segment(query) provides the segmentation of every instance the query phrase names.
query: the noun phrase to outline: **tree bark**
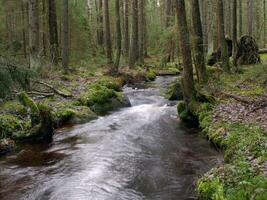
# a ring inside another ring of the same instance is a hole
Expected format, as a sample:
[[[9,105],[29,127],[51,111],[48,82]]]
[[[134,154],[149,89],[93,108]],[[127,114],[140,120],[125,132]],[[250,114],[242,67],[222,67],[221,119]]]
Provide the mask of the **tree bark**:
[[[247,16],[248,26],[248,34],[249,36],[253,36],[253,0],[248,0],[247,7],[248,5],[248,12]]]
[[[129,56],[129,0],[125,0],[124,5],[124,56],[127,57]]]
[[[219,33],[220,45],[221,49],[221,53],[222,65],[225,71],[230,71],[229,58],[228,53],[228,49],[225,37],[224,19],[224,13],[223,0],[217,0],[217,11],[218,19]]]
[[[176,9],[178,25],[179,41],[180,49],[181,49],[183,64],[183,76],[182,80],[183,94],[185,104],[188,108],[189,107],[189,103],[192,101],[193,97],[194,90],[193,73],[193,67],[192,65],[191,54],[188,28],[187,26],[186,15],[185,4],[184,0],[177,0]]]
[[[105,46],[107,59],[107,63],[108,65],[112,65],[113,64],[112,53],[112,46],[111,39],[110,26],[109,9],[109,1],[107,0],[103,0],[103,4],[104,18],[104,30]]]
[[[233,0],[233,4],[232,9],[233,9],[232,14],[233,12],[232,21],[232,34],[233,50],[233,54],[232,52],[233,58],[233,64],[236,68],[237,64],[236,58],[237,50],[237,0]]]
[[[62,0],[62,66],[66,73],[69,69],[69,34],[69,11],[68,0]]]
[[[129,66],[132,67],[134,66],[138,58],[139,53],[138,52],[139,47],[138,44],[138,0],[132,0],[132,29],[131,42],[130,46],[129,61]]]
[[[56,5],[55,0],[49,0],[48,2],[49,12],[48,16],[49,26],[49,35],[50,51],[51,61],[52,63],[57,65],[58,64],[59,52],[58,34],[57,25],[57,20]]]
[[[166,0],[165,3],[166,1],[165,8],[165,16],[166,14],[165,19],[165,26],[167,29],[170,25],[171,14],[171,10],[172,0]]]
[[[192,6],[192,20],[193,24],[194,40],[195,62],[195,67],[197,74],[198,81],[201,83],[203,83],[205,82],[207,77],[206,74],[206,67],[205,63],[204,52],[203,35],[201,18],[200,13],[199,0],[191,0]]]
[[[120,13],[120,0],[115,0],[115,7],[116,23],[116,49],[117,47],[116,52],[116,60],[115,58],[113,73],[116,74],[117,74],[119,66],[121,54],[121,30]]]
[[[242,0],[239,0],[239,37],[241,37],[243,33],[243,7]]]
[[[40,67],[39,52],[39,13],[38,0],[29,0],[29,44],[30,54],[29,58],[30,62],[30,68],[35,69],[39,68]]]
[[[139,35],[138,33],[139,37],[139,60],[141,64],[144,64],[144,38],[145,34],[144,25],[145,18],[144,11],[144,1],[146,0],[139,0],[139,13],[140,11],[139,18],[140,16],[139,21]]]

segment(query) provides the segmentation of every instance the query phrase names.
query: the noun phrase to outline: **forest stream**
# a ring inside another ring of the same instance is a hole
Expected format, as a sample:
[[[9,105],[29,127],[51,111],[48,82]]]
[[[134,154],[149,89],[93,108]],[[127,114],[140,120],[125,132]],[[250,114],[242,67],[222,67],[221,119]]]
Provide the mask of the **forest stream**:
[[[52,143],[34,146],[30,145],[25,147],[19,153],[0,158],[0,199],[7,200],[25,199],[30,200],[89,200],[137,200],[141,199],[156,200],[178,200],[195,199],[195,183],[198,177],[210,169],[221,160],[221,156],[197,130],[185,127],[177,118],[176,103],[166,100],[162,95],[162,88],[167,88],[168,84],[176,77],[159,77],[153,82],[141,89],[124,88],[124,93],[129,97],[132,107],[124,108],[85,124],[68,127],[57,130]]]

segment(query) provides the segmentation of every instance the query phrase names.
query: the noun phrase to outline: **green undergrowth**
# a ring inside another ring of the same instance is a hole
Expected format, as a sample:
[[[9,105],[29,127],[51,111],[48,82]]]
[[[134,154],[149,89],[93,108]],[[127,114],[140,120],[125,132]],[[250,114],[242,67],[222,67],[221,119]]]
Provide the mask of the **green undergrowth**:
[[[213,115],[216,105],[221,103],[223,99],[217,99],[213,102],[209,103],[202,103],[196,102],[190,105],[191,112],[198,117],[199,124],[205,134],[211,141],[222,149],[224,154],[224,163],[212,169],[199,179],[197,186],[197,191],[199,199],[208,200],[263,200],[267,199],[267,172],[266,168],[267,160],[267,133],[261,128],[257,124],[241,123],[234,122],[217,119]],[[266,69],[266,65],[257,65],[253,66],[242,67],[242,74],[228,74],[220,72],[220,76],[214,78],[210,86],[226,92],[254,98],[262,94],[266,91],[266,77],[264,73]],[[216,69],[210,74],[219,73]]]

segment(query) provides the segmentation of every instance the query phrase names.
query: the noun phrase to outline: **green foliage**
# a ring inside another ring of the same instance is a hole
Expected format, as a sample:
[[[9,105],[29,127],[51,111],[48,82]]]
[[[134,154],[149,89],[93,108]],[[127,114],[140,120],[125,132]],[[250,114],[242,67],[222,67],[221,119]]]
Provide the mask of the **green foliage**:
[[[7,138],[12,136],[13,132],[17,131],[21,129],[21,122],[15,115],[9,114],[1,114],[0,117],[0,139]]]
[[[30,70],[25,67],[23,67],[19,65],[14,64],[9,61],[3,60],[5,59],[0,58],[0,97],[4,97],[9,94],[12,88],[16,86],[16,87],[20,87],[25,88],[27,85],[27,79],[31,77],[33,74]]]
[[[18,94],[18,98],[22,105],[23,105],[27,108],[30,109],[30,115],[32,123],[32,127],[33,126],[39,123],[40,121],[40,114],[39,109],[38,107],[32,99],[28,96],[26,92],[22,92]]]
[[[146,74],[146,81],[154,81],[155,80],[157,75],[156,76],[156,72],[150,69]]]

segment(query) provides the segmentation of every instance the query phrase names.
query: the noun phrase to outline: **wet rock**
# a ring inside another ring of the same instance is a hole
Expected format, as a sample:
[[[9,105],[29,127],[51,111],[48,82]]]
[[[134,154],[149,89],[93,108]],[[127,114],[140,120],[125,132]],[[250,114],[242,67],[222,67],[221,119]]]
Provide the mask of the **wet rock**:
[[[3,155],[4,155],[10,152],[14,149],[15,145],[14,141],[9,139],[1,139],[0,142],[0,156]]]
[[[177,78],[169,87],[167,92],[167,96],[168,100],[179,100],[183,99],[182,89],[181,85],[181,81],[180,78]]]

